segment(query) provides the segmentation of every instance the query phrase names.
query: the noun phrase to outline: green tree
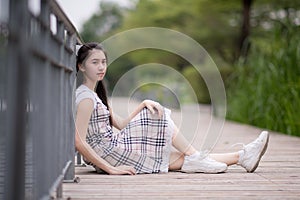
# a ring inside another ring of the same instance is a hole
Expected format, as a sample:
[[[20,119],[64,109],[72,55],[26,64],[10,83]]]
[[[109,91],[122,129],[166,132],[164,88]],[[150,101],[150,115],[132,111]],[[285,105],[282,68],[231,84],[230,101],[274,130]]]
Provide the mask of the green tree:
[[[81,33],[81,35],[84,41],[101,41],[105,38],[110,36],[112,32],[119,28],[122,23],[124,12],[126,12],[125,8],[121,7],[114,3],[105,1],[101,1],[99,5],[99,11],[92,15],[92,16],[89,20],[85,22],[83,26],[83,30]]]
[[[128,16],[125,18],[122,30],[139,27],[151,26],[168,28],[179,31],[191,37],[200,43],[209,53],[215,57],[217,57],[216,60],[221,59],[227,62],[232,63],[234,59],[234,54],[238,32],[238,25],[239,11],[241,6],[237,0],[231,1],[225,4],[219,0],[214,1],[204,0],[199,1],[189,0],[182,1],[178,0],[166,0],[162,1],[146,0],[139,0],[135,9],[128,13]],[[178,60],[177,66],[181,68],[188,65],[188,63],[182,63],[183,61],[175,58],[170,60]],[[160,55],[158,51],[157,56],[151,55],[155,57],[159,60],[163,60],[164,55]],[[140,59],[137,55],[134,59]]]

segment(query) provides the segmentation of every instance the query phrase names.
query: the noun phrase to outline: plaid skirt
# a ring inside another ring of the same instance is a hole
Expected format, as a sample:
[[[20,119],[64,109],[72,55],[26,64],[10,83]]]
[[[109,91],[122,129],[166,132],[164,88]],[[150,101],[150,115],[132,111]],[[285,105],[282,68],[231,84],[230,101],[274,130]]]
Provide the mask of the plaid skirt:
[[[158,114],[152,114],[146,107],[132,119],[125,128],[118,132],[113,132],[109,122],[109,112],[101,102],[98,102],[99,105],[94,110],[90,120],[87,137],[87,141],[97,154],[114,166],[126,165],[134,167],[137,173],[153,173],[168,172],[169,160],[172,136],[175,130],[175,126],[170,117],[171,111],[165,108],[163,117],[159,118]],[[95,166],[94,166],[99,173],[101,170]]]

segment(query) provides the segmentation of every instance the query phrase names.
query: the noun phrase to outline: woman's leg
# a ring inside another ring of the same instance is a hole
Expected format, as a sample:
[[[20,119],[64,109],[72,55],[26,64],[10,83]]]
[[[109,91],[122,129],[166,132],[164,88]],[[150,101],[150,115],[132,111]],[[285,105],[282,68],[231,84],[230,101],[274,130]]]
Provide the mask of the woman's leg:
[[[184,162],[184,154],[179,152],[174,152],[176,151],[172,152],[171,151],[169,165],[169,169],[170,171],[175,170],[180,170]]]
[[[231,153],[225,153],[213,154],[209,154],[209,158],[210,157],[215,160],[219,162],[222,162],[227,164],[228,166],[231,165],[237,164],[239,159],[239,154],[238,152],[235,152]]]
[[[191,143],[187,141],[185,137],[181,134],[175,124],[173,124],[174,132],[172,140],[172,145],[180,152],[172,152],[170,155],[169,170],[182,170],[188,172],[192,171],[196,172],[214,173],[223,172],[227,169],[227,165],[234,164],[238,163],[238,157],[236,158],[236,154],[232,153],[233,154],[214,154],[210,157],[219,159],[215,160],[203,157],[201,159],[201,153],[197,152],[197,150],[193,147]],[[198,159],[199,156],[199,161]]]
[[[169,165],[169,169],[170,171],[175,170],[180,170],[184,172],[191,173],[197,172],[208,173],[218,173],[223,172],[227,170],[227,164],[210,159],[212,158],[207,157],[199,159],[197,158],[197,154],[192,155],[192,156],[185,156],[183,153],[176,151],[172,152],[171,152],[170,156]],[[186,157],[188,157],[187,160],[186,162]],[[189,158],[192,157],[194,158]]]
[[[173,137],[173,143],[172,143],[175,148],[183,154],[183,155],[180,156],[187,155],[191,155],[196,152],[196,150],[186,139],[182,134],[178,133]],[[229,166],[230,165],[237,164],[237,163],[239,159],[239,154],[238,152],[234,152],[232,153],[225,153],[213,154],[209,154],[210,157],[215,160],[221,162],[225,163]],[[175,154],[172,156],[176,157],[176,155],[178,160],[179,154]]]
[[[186,154],[188,156],[193,154],[197,151],[186,139],[179,131],[179,130],[175,125],[175,131],[174,135],[172,139],[172,145],[180,152],[173,152],[171,155],[170,164],[176,168],[181,164],[182,167],[181,159],[183,163],[183,159]],[[216,161],[225,163],[229,166],[230,165],[237,164],[239,159],[239,154],[238,152],[234,152],[232,153],[225,153],[213,154],[209,154],[210,157]]]
[[[186,139],[179,131],[179,130],[175,125],[174,127],[175,131],[172,140],[172,145],[181,153],[182,153],[187,156],[194,154],[197,151]]]
[[[238,163],[239,157],[239,153],[237,152],[233,152],[235,153],[223,153],[213,154],[209,154],[209,158],[210,157],[216,161],[226,163],[228,166],[233,165]],[[171,152],[170,156],[169,169],[170,170],[180,170],[183,164],[184,160],[184,154],[179,152]]]
[[[258,138],[256,139],[252,142],[246,145],[244,145],[244,148],[238,152],[221,154],[210,154],[209,156],[217,161],[226,163],[228,165],[238,164],[245,168],[248,172],[254,172],[256,169],[259,163],[261,158],[264,154],[267,148],[269,139],[269,135],[268,131],[262,131]]]
[[[219,162],[222,162],[227,164],[228,166],[233,165],[238,163],[239,157],[239,153],[237,152],[233,152],[235,153],[223,153],[213,154],[209,154],[209,157]],[[184,160],[184,154],[180,152],[171,152],[170,156],[169,169],[170,170],[180,170],[183,164]]]

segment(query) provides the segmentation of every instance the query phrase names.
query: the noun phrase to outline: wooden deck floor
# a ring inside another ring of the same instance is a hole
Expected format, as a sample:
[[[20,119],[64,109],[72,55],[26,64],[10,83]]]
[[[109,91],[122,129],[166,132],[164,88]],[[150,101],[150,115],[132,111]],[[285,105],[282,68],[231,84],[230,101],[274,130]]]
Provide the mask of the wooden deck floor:
[[[300,138],[285,135],[271,132],[269,145],[268,149],[259,166],[254,173],[246,173],[244,169],[239,166],[231,166],[226,173],[218,174],[188,174],[177,172],[170,172],[166,174],[153,174],[130,176],[113,176],[100,174],[96,174],[92,168],[88,167],[76,167],[76,174],[80,179],[80,183],[63,183],[63,194],[64,198],[77,199],[201,199],[229,199],[300,199]],[[213,152],[230,152],[239,148],[230,148],[231,145],[237,142],[242,142],[247,143],[253,140],[260,133],[261,129],[254,127],[231,122],[227,121],[224,126],[222,134],[218,141]],[[204,115],[203,118],[199,123],[204,126],[208,115]]]

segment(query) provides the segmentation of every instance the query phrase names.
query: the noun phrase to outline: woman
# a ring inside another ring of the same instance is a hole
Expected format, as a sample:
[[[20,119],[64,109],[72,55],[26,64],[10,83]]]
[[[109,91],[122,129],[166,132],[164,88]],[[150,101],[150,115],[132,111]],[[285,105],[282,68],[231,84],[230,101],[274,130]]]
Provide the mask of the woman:
[[[76,68],[83,73],[83,83],[76,91],[76,125],[75,144],[76,148],[83,156],[85,161],[93,165],[97,171],[104,171],[109,174],[128,174],[169,172],[167,170],[179,170],[189,173],[199,172],[206,173],[216,173],[225,172],[228,165],[238,164],[245,168],[248,172],[254,172],[267,147],[269,137],[268,132],[264,131],[260,135],[256,140],[245,146],[242,150],[233,153],[204,155],[189,144],[185,138],[180,134],[178,129],[170,117],[170,111],[162,106],[158,103],[150,100],[143,101],[127,119],[122,119],[113,113],[108,104],[107,99],[106,92],[102,82],[106,72],[107,64],[107,56],[101,45],[94,43],[85,43],[78,51]],[[113,133],[112,127],[113,126],[121,131]],[[171,152],[171,146],[175,147],[176,152]]]

